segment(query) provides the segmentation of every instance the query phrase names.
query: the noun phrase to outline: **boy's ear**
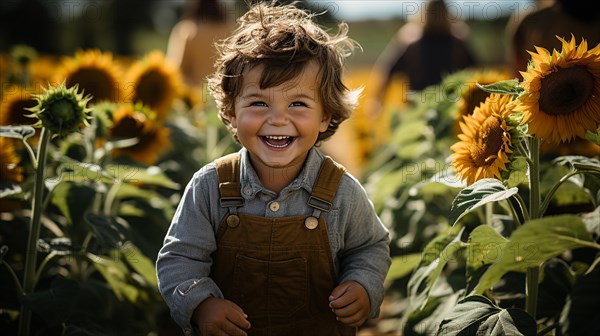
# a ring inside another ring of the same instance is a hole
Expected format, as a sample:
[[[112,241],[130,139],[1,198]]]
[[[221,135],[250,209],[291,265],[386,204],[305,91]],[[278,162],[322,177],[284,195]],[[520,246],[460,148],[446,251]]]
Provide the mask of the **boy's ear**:
[[[320,124],[319,129],[319,130],[321,133],[327,131],[328,128],[331,121],[332,117],[330,113],[324,113],[323,116],[323,118]]]
[[[225,118],[229,121],[232,128],[237,129],[237,119],[234,112],[232,111],[229,112],[225,114]]]

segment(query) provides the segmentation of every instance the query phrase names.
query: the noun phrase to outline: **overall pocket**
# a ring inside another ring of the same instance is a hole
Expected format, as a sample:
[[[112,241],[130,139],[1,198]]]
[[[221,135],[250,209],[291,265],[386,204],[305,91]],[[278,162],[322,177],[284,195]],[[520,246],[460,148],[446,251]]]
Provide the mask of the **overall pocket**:
[[[287,317],[293,315],[303,309],[306,310],[308,305],[308,293],[307,262],[306,258],[297,258],[281,261],[268,261],[252,258],[244,255],[238,254],[235,261],[234,272],[233,301],[239,304],[248,315],[264,315]]]

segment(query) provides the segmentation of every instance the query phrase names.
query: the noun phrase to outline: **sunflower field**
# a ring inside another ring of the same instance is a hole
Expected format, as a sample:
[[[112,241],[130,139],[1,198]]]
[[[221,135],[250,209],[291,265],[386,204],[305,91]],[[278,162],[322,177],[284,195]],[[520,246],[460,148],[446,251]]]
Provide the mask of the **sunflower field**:
[[[214,159],[239,148],[218,119],[212,105],[203,99],[203,92],[183,84],[179,71],[157,50],[138,58],[115,58],[109,53],[93,49],[79,51],[74,55],[62,58],[39,56],[30,47],[18,46],[3,58],[2,65],[9,85],[3,86],[0,125],[0,161],[2,169],[0,189],[0,210],[2,221],[0,228],[0,310],[2,334],[85,335],[118,335],[165,334],[176,329],[158,292],[154,261],[184,186],[196,170]]]
[[[600,296],[600,165],[600,45],[590,49],[583,38],[579,43],[574,38],[562,41],[562,50],[536,49],[521,81],[511,78],[500,70],[467,70],[447,76],[441,84],[411,95],[411,107],[394,115],[389,141],[371,157],[366,173],[367,187],[384,223],[391,223],[393,263],[388,277],[389,289],[386,313],[378,325],[380,331],[396,335],[596,335],[600,333],[597,321]]]
[[[562,41],[562,50],[536,49],[519,82],[503,68],[470,69],[447,75],[441,83],[418,92],[408,92],[403,78],[394,78],[385,101],[373,101],[375,78],[370,68],[352,68],[347,81],[350,87],[365,87],[360,106],[331,141],[322,146],[326,153],[345,155],[340,160],[363,181],[377,211],[391,231],[393,263],[387,278],[387,291],[380,319],[368,322],[358,335],[598,335],[600,294],[600,46],[589,48],[584,38]],[[63,57],[40,55],[28,46],[16,46],[0,57],[3,84],[0,94],[0,331],[1,335],[180,335],[158,291],[154,261],[186,184],[200,167],[239,148],[219,119],[207,91],[185,85],[180,72],[160,51],[150,51],[139,57],[122,57],[96,49],[85,49]],[[371,103],[383,106],[381,114],[372,114]]]

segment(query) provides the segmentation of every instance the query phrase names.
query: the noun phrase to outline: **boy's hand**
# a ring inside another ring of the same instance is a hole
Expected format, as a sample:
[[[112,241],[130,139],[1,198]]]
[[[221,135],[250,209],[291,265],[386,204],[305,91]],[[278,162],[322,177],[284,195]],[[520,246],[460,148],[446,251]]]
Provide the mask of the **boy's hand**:
[[[197,306],[193,313],[192,320],[198,327],[202,335],[211,336],[247,336],[245,330],[251,327],[246,315],[240,307],[231,301],[225,299],[210,297],[205,300]]]
[[[337,286],[332,292],[329,298],[330,303],[329,305],[340,322],[353,327],[357,327],[363,324],[367,319],[370,313],[370,301],[367,293],[363,286],[355,281],[347,281]]]

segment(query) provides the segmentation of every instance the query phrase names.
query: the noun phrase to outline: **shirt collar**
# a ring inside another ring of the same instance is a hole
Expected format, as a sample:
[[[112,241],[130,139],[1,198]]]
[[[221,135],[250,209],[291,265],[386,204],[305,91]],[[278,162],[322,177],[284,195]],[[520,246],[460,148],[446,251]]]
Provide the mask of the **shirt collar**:
[[[298,176],[287,186],[280,192],[283,193],[303,188],[310,193],[312,192],[313,183],[316,181],[319,169],[324,159],[324,156],[318,148],[312,147],[309,151],[303,167]],[[255,197],[257,193],[263,191],[267,192],[260,181],[255,170],[250,162],[249,154],[246,148],[242,148],[239,152],[241,156],[240,159],[240,169],[241,195],[246,199],[250,199]]]

